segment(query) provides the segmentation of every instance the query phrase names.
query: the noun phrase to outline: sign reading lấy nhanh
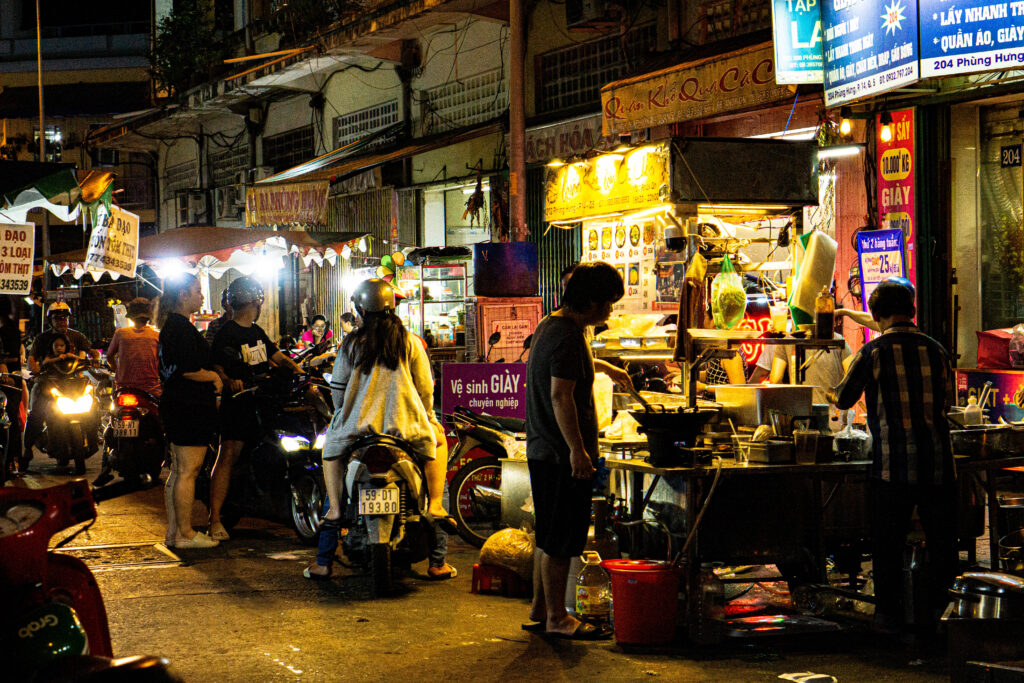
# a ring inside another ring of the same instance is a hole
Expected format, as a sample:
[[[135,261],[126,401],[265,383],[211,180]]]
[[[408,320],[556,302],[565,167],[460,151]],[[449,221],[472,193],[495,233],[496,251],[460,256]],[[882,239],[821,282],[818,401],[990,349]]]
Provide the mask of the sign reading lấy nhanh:
[[[109,211],[102,202],[98,208],[96,221],[91,234],[85,263],[87,270],[99,272],[110,271],[128,277],[135,277],[137,264],[139,235],[139,216],[112,205]]]
[[[329,189],[329,181],[318,181],[247,187],[245,221],[247,227],[293,224],[323,225],[326,221],[327,200]]]
[[[545,185],[545,221],[572,220],[629,210],[638,210],[659,205],[669,201],[669,147],[667,143],[642,146],[622,153],[613,152],[547,169]]]
[[[768,43],[735,52],[725,57],[715,57],[680,65],[645,75],[609,84],[602,88],[603,129],[606,136],[670,123],[701,119],[726,113],[739,111],[790,98],[793,94],[788,87],[775,83],[775,67],[772,43]]]

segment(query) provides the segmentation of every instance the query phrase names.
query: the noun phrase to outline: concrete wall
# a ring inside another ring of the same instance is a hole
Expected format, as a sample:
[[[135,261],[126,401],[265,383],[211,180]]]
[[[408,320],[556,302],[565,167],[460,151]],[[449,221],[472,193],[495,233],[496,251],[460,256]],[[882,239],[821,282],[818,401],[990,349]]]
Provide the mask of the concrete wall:
[[[979,105],[970,103],[952,107],[950,114],[951,138],[950,142],[951,168],[953,267],[956,271],[958,283],[954,291],[959,297],[959,310],[957,336],[957,349],[960,357],[956,364],[960,367],[976,367],[977,339],[975,332],[982,329],[980,232],[978,213],[979,126]]]

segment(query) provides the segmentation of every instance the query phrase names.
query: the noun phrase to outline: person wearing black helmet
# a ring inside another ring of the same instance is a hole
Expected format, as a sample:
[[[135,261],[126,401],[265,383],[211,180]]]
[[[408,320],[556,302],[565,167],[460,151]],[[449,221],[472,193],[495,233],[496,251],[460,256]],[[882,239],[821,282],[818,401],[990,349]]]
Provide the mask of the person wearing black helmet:
[[[229,536],[220,519],[221,510],[229,489],[232,465],[241,453],[246,440],[252,439],[259,432],[254,397],[250,394],[235,399],[231,396],[245,388],[244,380],[267,373],[272,365],[288,367],[298,374],[302,372],[298,365],[279,350],[255,321],[259,317],[264,299],[263,287],[254,279],[247,276],[234,280],[228,287],[228,303],[232,312],[232,319],[224,323],[214,338],[212,353],[215,370],[221,375],[225,387],[220,407],[221,439],[220,451],[211,476],[210,505],[210,536],[219,541],[228,540]]]
[[[212,345],[217,333],[223,326],[226,322],[232,319],[232,310],[230,305],[228,288],[224,288],[221,297],[221,305],[223,313],[220,317],[209,323],[204,334],[205,339]]]

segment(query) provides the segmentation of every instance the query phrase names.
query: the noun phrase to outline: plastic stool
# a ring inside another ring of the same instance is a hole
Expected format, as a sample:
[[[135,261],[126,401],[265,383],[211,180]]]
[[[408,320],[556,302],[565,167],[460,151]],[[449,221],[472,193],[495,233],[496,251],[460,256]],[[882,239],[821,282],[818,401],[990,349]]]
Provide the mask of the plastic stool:
[[[507,597],[527,597],[531,595],[530,585],[513,571],[503,567],[485,564],[474,564],[471,589],[471,593],[475,594],[483,592],[495,592]]]

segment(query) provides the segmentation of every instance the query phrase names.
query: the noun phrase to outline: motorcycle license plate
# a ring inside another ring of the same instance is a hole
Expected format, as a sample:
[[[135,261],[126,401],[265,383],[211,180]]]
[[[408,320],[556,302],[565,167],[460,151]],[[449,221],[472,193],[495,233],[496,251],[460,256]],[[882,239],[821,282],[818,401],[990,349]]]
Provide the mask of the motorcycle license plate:
[[[399,492],[397,488],[361,488],[358,510],[360,515],[382,515],[399,513]]]
[[[113,422],[114,436],[118,438],[129,438],[138,437],[139,433],[139,421],[135,420],[117,420]]]

